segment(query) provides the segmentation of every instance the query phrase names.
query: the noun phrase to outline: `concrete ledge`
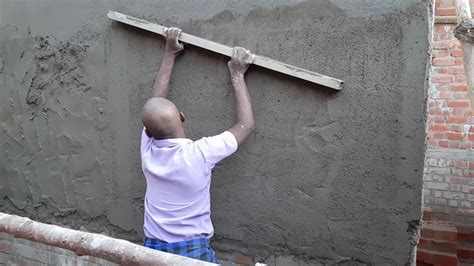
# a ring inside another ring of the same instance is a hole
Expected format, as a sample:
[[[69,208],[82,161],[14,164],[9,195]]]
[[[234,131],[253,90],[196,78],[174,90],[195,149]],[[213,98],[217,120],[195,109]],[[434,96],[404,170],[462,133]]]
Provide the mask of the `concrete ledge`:
[[[73,251],[77,256],[91,256],[103,259],[122,265],[216,265],[184,257],[154,250],[134,244],[128,241],[113,238],[98,234],[83,232],[52,225],[36,222],[27,218],[14,215],[5,214],[0,212],[0,231],[8,234],[16,238],[21,238],[40,243]]]

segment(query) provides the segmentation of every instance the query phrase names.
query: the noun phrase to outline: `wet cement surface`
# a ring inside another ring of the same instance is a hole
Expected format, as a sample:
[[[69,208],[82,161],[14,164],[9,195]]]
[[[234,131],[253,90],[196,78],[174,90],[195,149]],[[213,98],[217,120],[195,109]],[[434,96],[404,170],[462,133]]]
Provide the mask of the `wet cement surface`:
[[[140,1],[130,5],[120,1],[85,2],[51,1],[12,1],[0,3],[0,183],[1,209],[47,222],[58,223],[136,241],[142,239],[143,199],[145,185],[139,156],[140,110],[149,95],[164,49],[164,42],[161,37],[110,21],[105,15],[109,9],[165,25],[182,27],[185,32],[231,46],[241,45],[258,54],[344,80],[345,88],[338,92],[254,66],[250,68],[246,77],[253,103],[257,126],[256,131],[234,155],[217,165],[213,172],[212,195],[212,218],[216,230],[215,247],[264,259],[271,255],[292,256],[307,263],[356,261],[399,265],[408,261],[412,248],[408,222],[421,218],[421,192],[424,143],[424,112],[426,69],[429,56],[430,20],[429,1],[272,1],[207,2],[203,1]],[[189,138],[195,139],[219,133],[235,123],[234,98],[227,68],[227,58],[188,45],[178,59],[172,76],[170,97],[187,116],[186,129]]]

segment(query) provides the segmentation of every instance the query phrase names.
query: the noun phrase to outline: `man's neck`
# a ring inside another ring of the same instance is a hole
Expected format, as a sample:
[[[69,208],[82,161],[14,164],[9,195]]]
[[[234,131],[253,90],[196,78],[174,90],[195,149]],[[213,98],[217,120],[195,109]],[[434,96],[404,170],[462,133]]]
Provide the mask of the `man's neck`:
[[[176,134],[174,134],[173,138],[186,138],[185,133],[183,128],[182,127],[180,128],[176,131]]]

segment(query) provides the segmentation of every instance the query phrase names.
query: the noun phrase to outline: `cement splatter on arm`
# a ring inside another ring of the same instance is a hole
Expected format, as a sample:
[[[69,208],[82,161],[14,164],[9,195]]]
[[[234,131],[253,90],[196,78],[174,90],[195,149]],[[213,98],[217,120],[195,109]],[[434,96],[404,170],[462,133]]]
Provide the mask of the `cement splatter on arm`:
[[[236,96],[236,109],[238,121],[235,125],[228,130],[230,132],[234,135],[239,145],[244,142],[247,137],[254,131],[255,123],[249,93],[244,79],[244,75],[248,68],[255,58],[255,55],[251,54],[250,51],[240,47],[234,47],[232,57],[228,64],[231,76],[232,83],[234,87]]]
[[[183,44],[178,42],[178,37],[181,33],[181,29],[175,28],[169,28],[165,31],[166,37],[166,48],[165,52],[160,69],[155,80],[153,92],[152,97],[161,97],[166,98],[168,94],[169,87],[168,87],[174,63],[176,57],[184,48]]]

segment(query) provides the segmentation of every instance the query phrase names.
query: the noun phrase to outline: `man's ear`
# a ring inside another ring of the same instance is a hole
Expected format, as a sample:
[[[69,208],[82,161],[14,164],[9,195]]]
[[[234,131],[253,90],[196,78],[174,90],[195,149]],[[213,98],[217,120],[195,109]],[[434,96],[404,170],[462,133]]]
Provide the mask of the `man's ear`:
[[[183,112],[179,112],[180,117],[181,121],[181,122],[185,122],[186,117],[185,116]]]

